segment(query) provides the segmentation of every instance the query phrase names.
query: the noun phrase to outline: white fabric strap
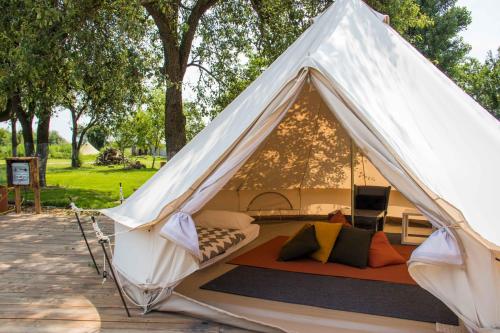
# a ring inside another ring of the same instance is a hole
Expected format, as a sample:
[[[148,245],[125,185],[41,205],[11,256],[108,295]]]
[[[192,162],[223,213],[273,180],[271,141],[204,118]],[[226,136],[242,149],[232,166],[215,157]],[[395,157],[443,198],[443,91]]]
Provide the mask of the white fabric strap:
[[[460,249],[455,239],[446,228],[440,228],[431,234],[418,248],[414,250],[409,261],[412,262],[420,262],[434,264],[463,265],[463,260]]]
[[[199,259],[201,259],[201,254],[199,248],[198,236],[195,225],[195,223],[190,214],[182,212],[174,213],[165,224],[160,231],[160,236],[165,238],[184,248],[194,256]]]

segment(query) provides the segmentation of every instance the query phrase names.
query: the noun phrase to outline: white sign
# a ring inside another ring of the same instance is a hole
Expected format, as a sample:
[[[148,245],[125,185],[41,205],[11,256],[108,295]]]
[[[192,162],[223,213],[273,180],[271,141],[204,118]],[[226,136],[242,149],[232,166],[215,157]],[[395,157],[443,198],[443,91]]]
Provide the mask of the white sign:
[[[30,170],[28,162],[16,162],[11,164],[12,166],[12,184],[15,185],[30,185],[30,174],[29,170]]]

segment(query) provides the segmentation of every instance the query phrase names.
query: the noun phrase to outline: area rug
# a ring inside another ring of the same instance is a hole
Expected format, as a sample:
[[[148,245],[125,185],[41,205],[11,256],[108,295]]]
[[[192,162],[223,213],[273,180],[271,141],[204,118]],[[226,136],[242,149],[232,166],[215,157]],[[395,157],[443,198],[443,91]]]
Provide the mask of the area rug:
[[[417,284],[411,277],[408,272],[406,264],[394,265],[378,268],[369,268],[361,269],[337,263],[329,263],[323,264],[311,259],[303,259],[285,262],[277,260],[281,247],[288,238],[287,236],[279,236],[235,258],[228,262],[230,264],[272,269],[284,271],[305,273],[330,276],[347,277],[366,280],[386,281],[387,282],[415,285]],[[407,261],[416,246],[396,245],[392,245]]]
[[[254,267],[240,266],[207,283],[201,287],[203,289],[257,298],[288,303],[312,306],[336,310],[384,316],[433,323],[437,322],[449,325],[458,325],[458,318],[442,302],[420,287],[414,285],[393,283],[301,273],[259,268]]]

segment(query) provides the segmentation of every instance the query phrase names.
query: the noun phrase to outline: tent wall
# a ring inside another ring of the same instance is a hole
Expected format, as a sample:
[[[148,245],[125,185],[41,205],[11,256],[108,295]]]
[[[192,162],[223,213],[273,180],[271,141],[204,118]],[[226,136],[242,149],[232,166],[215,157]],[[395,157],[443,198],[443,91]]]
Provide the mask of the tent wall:
[[[276,190],[276,192],[282,194],[289,200],[292,205],[292,210],[274,209],[248,210],[248,206],[253,199],[266,191],[252,190],[230,191],[232,190],[222,190],[211,200],[207,204],[203,209],[209,209],[238,211],[245,212],[252,216],[287,216],[326,215],[331,212],[340,209],[346,214],[350,214],[350,208],[351,202],[350,193],[350,189],[306,189],[302,190],[296,189],[294,190]],[[388,216],[397,218],[401,218],[404,210],[414,208],[414,205],[409,201],[397,190],[391,190],[388,212]]]
[[[204,208],[209,209],[220,209],[246,212],[254,216],[272,216],[325,215],[340,208],[350,215],[351,197],[351,180],[350,149],[351,139],[320,96],[312,84],[306,84],[290,108],[282,121],[224,187]],[[384,178],[370,161],[358,151],[355,160],[354,173],[355,185],[366,185],[389,186],[389,182]],[[403,210],[414,207],[398,190],[392,189],[390,197],[388,216],[401,217]],[[275,201],[277,207],[273,207],[272,195],[268,197],[270,201],[263,204],[261,209],[253,209],[248,205],[257,197],[268,192],[281,194],[291,203],[291,209],[282,209],[280,200]]]
[[[491,252],[475,239],[462,230],[457,229],[456,233],[465,254],[464,265],[460,266],[444,264],[427,260],[423,261],[411,261],[409,267],[410,274],[420,285],[440,299],[462,319],[468,327],[474,328],[479,332],[498,332],[500,313],[500,288],[497,287],[500,280],[500,263]],[[479,330],[482,326],[490,329]]]

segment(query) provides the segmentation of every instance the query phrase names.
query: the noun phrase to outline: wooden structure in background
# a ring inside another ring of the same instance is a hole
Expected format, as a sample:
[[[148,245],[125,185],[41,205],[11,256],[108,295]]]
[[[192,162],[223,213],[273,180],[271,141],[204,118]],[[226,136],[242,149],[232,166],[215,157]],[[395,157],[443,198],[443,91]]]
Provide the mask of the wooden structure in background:
[[[21,213],[21,189],[27,187],[31,188],[34,193],[34,204],[36,215],[41,213],[40,185],[39,181],[38,157],[14,157],[6,159],[7,169],[7,181],[9,187],[14,187],[15,193],[15,205],[16,213]]]
[[[7,211],[8,209],[8,187],[6,186],[1,186],[0,184],[0,213],[3,213]]]

